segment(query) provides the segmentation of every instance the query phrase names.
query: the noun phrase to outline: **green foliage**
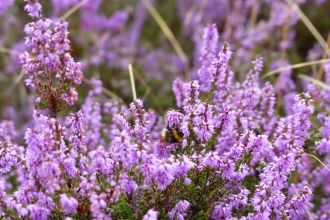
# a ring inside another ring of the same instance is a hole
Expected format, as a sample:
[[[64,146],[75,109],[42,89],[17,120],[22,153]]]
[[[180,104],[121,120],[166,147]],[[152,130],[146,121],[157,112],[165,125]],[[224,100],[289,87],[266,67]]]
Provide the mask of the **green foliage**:
[[[125,193],[121,193],[119,197],[119,199],[118,203],[113,205],[109,205],[113,211],[113,212],[111,215],[113,219],[134,219],[134,212],[131,207],[130,203],[127,201],[127,197],[123,194]]]

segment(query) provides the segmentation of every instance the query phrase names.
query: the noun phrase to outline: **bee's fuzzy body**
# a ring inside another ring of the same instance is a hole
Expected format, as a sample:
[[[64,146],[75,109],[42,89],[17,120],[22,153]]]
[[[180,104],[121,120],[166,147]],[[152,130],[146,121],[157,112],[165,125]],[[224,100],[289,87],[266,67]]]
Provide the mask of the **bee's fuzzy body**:
[[[161,139],[169,143],[181,143],[183,138],[183,134],[181,130],[177,128],[171,128],[168,126],[162,130],[161,135]]]

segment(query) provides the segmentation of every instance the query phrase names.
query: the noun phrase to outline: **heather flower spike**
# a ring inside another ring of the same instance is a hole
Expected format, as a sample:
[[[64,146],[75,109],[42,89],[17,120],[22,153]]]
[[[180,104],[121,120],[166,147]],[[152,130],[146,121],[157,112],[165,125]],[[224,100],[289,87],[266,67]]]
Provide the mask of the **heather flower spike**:
[[[35,87],[40,99],[38,101],[38,105],[42,108],[49,108],[55,116],[59,112],[65,109],[66,105],[72,105],[78,100],[78,94],[74,86],[80,84],[83,78],[82,73],[80,70],[80,62],[76,63],[69,53],[70,48],[69,44],[70,42],[67,37],[68,33],[68,23],[64,21],[54,22],[49,19],[41,17],[41,6],[38,1],[29,0],[25,8],[31,17],[40,19],[35,22],[32,22],[25,25],[24,31],[28,36],[26,37],[25,44],[29,51],[20,55],[20,61],[25,74],[29,77],[26,81],[27,86]],[[46,82],[40,79],[44,78]]]

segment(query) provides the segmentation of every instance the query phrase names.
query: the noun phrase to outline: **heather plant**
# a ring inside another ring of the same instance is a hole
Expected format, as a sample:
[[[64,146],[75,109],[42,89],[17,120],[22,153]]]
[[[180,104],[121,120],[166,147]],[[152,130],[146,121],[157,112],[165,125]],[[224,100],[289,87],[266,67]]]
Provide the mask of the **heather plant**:
[[[141,27],[146,19],[146,9],[139,2],[135,12],[137,16],[126,31],[120,32],[128,20],[129,11],[118,11],[110,17],[98,13],[102,1],[91,1],[82,6],[82,26],[85,31],[107,31],[97,44],[92,46],[90,64],[75,62],[68,34],[69,23],[62,19],[46,17],[41,4],[36,0],[27,0],[24,9],[33,21],[24,26],[26,52],[19,55],[19,62],[25,76],[25,83],[36,95],[30,99],[35,107],[30,121],[19,131],[12,120],[0,120],[0,219],[216,219],[329,219],[330,159],[329,143],[330,127],[328,88],[310,84],[304,92],[299,93],[291,69],[282,71],[281,75],[275,83],[259,80],[266,62],[271,63],[267,56],[250,60],[257,45],[266,39],[265,32],[259,33],[265,23],[259,22],[253,29],[245,29],[245,17],[253,6],[249,0],[241,7],[241,0],[225,4],[235,9],[228,12],[228,28],[220,35],[216,24],[205,25],[201,40],[194,39],[198,45],[195,49],[198,56],[191,71],[192,81],[184,81],[179,77],[173,80],[172,89],[177,104],[163,114],[151,109],[146,110],[145,103],[140,97],[127,105],[122,99],[113,95],[110,100],[104,93],[104,82],[98,79],[103,74],[97,74],[90,81],[92,89],[84,93],[82,69],[89,70],[90,66],[98,66],[105,58],[109,66],[123,69],[137,56],[146,53],[136,50]],[[299,19],[290,13],[290,7],[279,1],[265,1],[271,8],[269,32],[289,21],[288,25],[295,25]],[[197,1],[191,5],[192,11],[191,23],[183,31],[188,35],[195,31],[192,27],[205,24],[197,19],[201,12],[196,7]],[[55,16],[79,2],[74,0],[64,2],[52,0]],[[141,64],[156,70],[155,57],[163,58],[163,49],[155,49],[147,59],[153,66]],[[184,11],[188,9],[189,1],[177,1],[181,20],[185,20]],[[237,69],[240,63],[244,63],[239,72],[249,68],[242,81],[237,80]],[[290,63],[285,58],[273,63],[270,68],[279,68]],[[287,110],[283,114],[278,112],[282,92],[285,100],[293,100],[281,106]],[[329,63],[324,63],[324,81],[328,84],[330,73]],[[224,18],[216,13],[210,13],[206,16],[220,23]],[[206,1],[205,10],[212,12],[216,1]],[[288,48],[293,37],[287,37],[280,47]],[[164,62],[177,60],[173,54],[165,54]],[[9,1],[2,8],[10,7],[13,3]],[[234,40],[228,44],[224,39]],[[126,50],[116,53],[125,46]],[[237,48],[238,40],[242,46]]]

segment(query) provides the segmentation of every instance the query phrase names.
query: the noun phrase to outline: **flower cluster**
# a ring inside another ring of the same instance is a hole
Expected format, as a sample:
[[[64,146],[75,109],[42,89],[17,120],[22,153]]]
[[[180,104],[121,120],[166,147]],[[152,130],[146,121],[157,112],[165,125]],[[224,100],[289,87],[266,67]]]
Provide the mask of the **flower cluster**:
[[[80,70],[80,62],[76,63],[69,53],[70,48],[69,44],[70,42],[67,37],[68,33],[68,23],[64,21],[54,22],[47,18],[43,18],[41,14],[41,4],[37,1],[29,0],[25,8],[29,13],[32,18],[38,18],[37,22],[32,22],[25,25],[24,31],[28,36],[25,41],[25,46],[30,50],[20,55],[20,60],[25,74],[29,75],[29,78],[25,81],[27,86],[35,87],[39,97],[37,101],[41,107],[50,109],[55,114],[64,109],[66,104],[72,105],[78,100],[78,94],[74,86],[80,84],[83,78],[82,73]],[[45,77],[48,83],[43,83],[40,78]],[[53,79],[55,79],[59,82],[56,85]]]
[[[172,86],[177,106],[162,115],[151,109],[146,111],[147,101],[138,98],[128,105],[111,92],[112,100],[104,96],[106,82],[97,77],[90,79],[92,89],[85,93],[86,97],[76,111],[65,118],[57,113],[76,103],[79,94],[76,88],[83,80],[80,62],[75,62],[70,52],[70,41],[68,37],[68,23],[62,20],[57,22],[43,17],[42,5],[36,0],[26,0],[25,12],[36,21],[26,24],[23,31],[27,34],[25,45],[28,51],[20,55],[20,63],[26,76],[26,85],[36,89],[38,106],[51,112],[34,109],[32,118],[27,124],[22,139],[13,122],[8,120],[0,120],[0,219],[48,219],[141,219],[145,220],[166,219],[282,219],[330,218],[329,210],[330,196],[330,140],[329,91],[314,85],[308,85],[308,91],[293,95],[297,87],[292,77],[292,70],[285,70],[274,84],[259,80],[267,60],[260,56],[249,63],[252,49],[268,37],[261,30],[265,24],[251,20],[251,28],[246,30],[245,26],[247,11],[259,9],[257,3],[236,1],[227,5],[235,10],[227,10],[228,21],[224,32],[220,35],[215,24],[205,26],[203,40],[198,41],[196,62],[191,72],[193,80],[186,82],[177,77]],[[112,67],[123,68],[137,55],[147,53],[136,48],[141,27],[146,17],[146,8],[139,2],[134,13],[138,15],[131,25],[131,29],[122,30],[133,10],[116,11],[110,18],[98,12],[102,0],[87,2],[81,9],[81,19],[85,32],[110,30],[113,35],[105,34],[95,47],[88,65],[97,66],[104,57]],[[293,26],[299,20],[289,7],[280,1],[264,1],[271,9],[268,31],[284,25]],[[201,12],[195,8],[196,2],[191,3],[191,17],[185,22],[184,34],[193,33]],[[53,0],[51,4],[56,6],[55,15],[79,2],[75,0],[64,2]],[[290,47],[294,32],[292,31],[278,46],[283,49]],[[177,1],[179,14],[187,11],[189,1]],[[242,60],[247,69],[240,81],[236,70]],[[212,0],[202,3],[205,10],[210,11],[219,1]],[[273,63],[270,68],[276,68],[290,64],[284,58]],[[326,83],[330,83],[330,64],[323,65]],[[225,43],[219,48],[218,39],[231,39],[234,44]],[[280,105],[282,92],[291,103]],[[224,20],[219,15],[210,13],[204,17]],[[323,161],[321,165],[315,159],[318,155]],[[104,46],[108,39],[113,39],[109,45]],[[10,7],[11,0],[2,7]],[[151,56],[149,61],[153,62],[155,57]],[[120,48],[122,53],[114,53]],[[155,63],[151,68],[158,69]]]

